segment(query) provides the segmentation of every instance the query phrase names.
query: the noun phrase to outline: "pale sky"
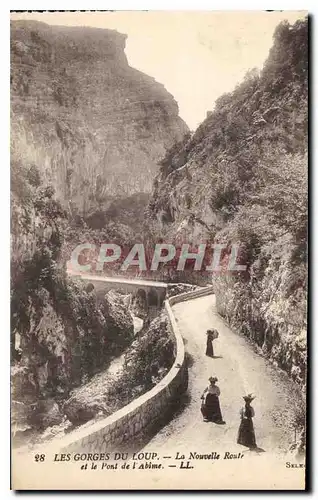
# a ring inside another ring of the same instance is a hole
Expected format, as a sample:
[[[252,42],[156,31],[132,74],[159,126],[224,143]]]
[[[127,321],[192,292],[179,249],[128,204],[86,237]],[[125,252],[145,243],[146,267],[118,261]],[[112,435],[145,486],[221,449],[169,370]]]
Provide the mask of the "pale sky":
[[[56,25],[89,26],[113,29],[128,35],[125,51],[130,65],[153,77],[171,93],[179,104],[179,114],[193,131],[205,119],[207,111],[213,109],[215,100],[225,92],[231,91],[244,77],[247,70],[256,67],[261,69],[271,47],[273,32],[280,21],[285,19],[292,23],[306,15],[304,11],[265,12],[259,11],[232,12],[210,11],[175,12],[171,11],[129,11],[98,13],[42,13],[12,14],[11,19],[33,19]]]

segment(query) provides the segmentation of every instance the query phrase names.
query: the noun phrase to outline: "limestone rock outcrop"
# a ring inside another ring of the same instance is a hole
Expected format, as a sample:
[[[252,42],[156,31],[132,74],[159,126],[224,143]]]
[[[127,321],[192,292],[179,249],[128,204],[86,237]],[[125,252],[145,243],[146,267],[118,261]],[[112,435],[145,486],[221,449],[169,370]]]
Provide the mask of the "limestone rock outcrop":
[[[11,26],[11,118],[13,148],[24,147],[24,155],[31,156],[42,174],[52,178],[60,199],[65,207],[84,214],[89,214],[98,208],[109,206],[110,201],[120,196],[125,197],[137,192],[150,192],[154,176],[158,170],[157,162],[174,142],[180,140],[189,129],[178,115],[178,105],[170,93],[153,78],[129,66],[124,49],[127,36],[112,30],[83,27],[50,26],[37,21],[12,21]]]

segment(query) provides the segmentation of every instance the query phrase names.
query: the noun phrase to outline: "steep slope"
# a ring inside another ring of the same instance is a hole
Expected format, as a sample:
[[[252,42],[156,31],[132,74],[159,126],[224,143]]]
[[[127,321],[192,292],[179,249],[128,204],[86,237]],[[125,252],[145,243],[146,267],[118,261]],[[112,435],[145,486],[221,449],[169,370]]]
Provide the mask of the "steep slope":
[[[14,163],[12,167],[11,278],[11,323],[12,407],[13,433],[59,423],[63,418],[59,405],[68,395],[72,389],[85,381],[108,364],[112,356],[119,354],[133,339],[133,321],[126,305],[119,299],[106,295],[103,303],[97,306],[95,296],[67,278],[64,269],[60,268],[59,261],[65,223],[65,215],[59,203],[54,199],[52,187],[43,187],[27,164],[21,172]]]
[[[303,383],[306,376],[306,290],[307,272],[306,268],[307,226],[307,92],[308,76],[307,21],[298,21],[291,27],[286,21],[277,27],[272,49],[261,73],[253,70],[246,75],[245,79],[234,91],[219,98],[214,109],[193,135],[174,145],[161,162],[161,169],[156,179],[148,213],[157,223],[157,232],[166,239],[197,243],[214,241],[225,245],[222,262],[226,261],[232,243],[240,243],[239,262],[248,266],[245,273],[215,273],[213,277],[218,310],[238,330],[250,337],[277,364],[286,370],[298,383]]]
[[[21,156],[29,158],[46,178],[53,184],[64,207],[73,212],[87,215],[98,209],[107,208],[112,199],[128,196],[137,192],[149,192],[157,167],[156,163],[175,140],[179,140],[188,129],[184,122],[178,117],[178,105],[163,86],[150,77],[129,66],[124,52],[126,36],[115,31],[83,27],[50,26],[36,21],[13,21],[11,25],[11,103],[12,153],[17,159]]]
[[[16,21],[11,24],[11,301],[12,391],[14,432],[32,427],[45,427],[62,420],[61,405],[72,389],[84,383],[97,372],[105,368],[111,359],[131,343],[133,334],[132,316],[121,299],[108,294],[102,304],[97,305],[93,294],[66,278],[64,265],[70,254],[63,260],[63,249],[72,250],[82,236],[84,242],[103,227],[103,233],[99,235],[105,241],[117,237],[122,243],[130,229],[131,209],[125,199],[129,194],[134,205],[133,214],[140,219],[157,166],[156,161],[174,141],[181,138],[188,128],[178,116],[178,107],[172,96],[156,81],[129,66],[124,52],[126,36],[111,30],[51,26],[37,22]],[[123,206],[125,225],[112,222],[107,226],[107,218],[115,219]],[[92,230],[81,219],[86,219]]]

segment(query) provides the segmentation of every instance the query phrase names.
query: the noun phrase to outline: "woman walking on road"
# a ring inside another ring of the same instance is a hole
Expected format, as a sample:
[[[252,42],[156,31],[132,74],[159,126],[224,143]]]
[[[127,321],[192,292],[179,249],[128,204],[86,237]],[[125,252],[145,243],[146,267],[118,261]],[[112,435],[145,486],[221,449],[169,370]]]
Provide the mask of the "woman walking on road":
[[[238,433],[237,443],[247,447],[251,449],[255,449],[257,448],[253,422],[252,418],[254,417],[255,413],[251,403],[255,397],[250,394],[242,398],[245,400],[245,407],[241,408],[240,413],[241,421]]]
[[[210,421],[219,424],[225,424],[222,417],[219,400],[220,390],[216,383],[219,380],[215,377],[210,377],[209,380],[210,384],[204,391],[201,397],[202,401],[201,411],[205,422]]]
[[[206,348],[206,355],[210,357],[214,357],[213,340],[215,340],[217,337],[218,339],[218,334],[217,330],[213,329],[209,329],[206,333],[207,337]]]

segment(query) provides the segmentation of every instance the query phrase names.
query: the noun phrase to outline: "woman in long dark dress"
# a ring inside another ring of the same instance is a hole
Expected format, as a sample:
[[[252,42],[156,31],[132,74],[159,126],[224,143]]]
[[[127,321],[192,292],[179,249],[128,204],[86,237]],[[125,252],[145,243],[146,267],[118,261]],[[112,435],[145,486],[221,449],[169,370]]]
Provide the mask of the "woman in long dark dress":
[[[204,419],[204,421],[209,421],[220,424],[226,424],[223,420],[219,402],[220,389],[215,383],[219,380],[215,377],[210,377],[209,380],[210,384],[204,391],[201,397],[202,401],[201,411]]]
[[[207,333],[206,351],[206,355],[210,357],[214,357],[213,340],[218,337],[218,333],[217,331],[213,329],[214,330],[207,330],[206,335]]]
[[[254,417],[255,413],[251,403],[254,398],[250,393],[249,395],[242,397],[245,401],[245,407],[241,408],[240,413],[241,421],[238,433],[237,443],[247,447],[253,449],[257,448],[253,422],[252,418]]]

